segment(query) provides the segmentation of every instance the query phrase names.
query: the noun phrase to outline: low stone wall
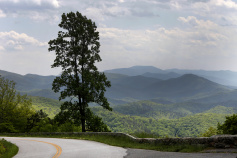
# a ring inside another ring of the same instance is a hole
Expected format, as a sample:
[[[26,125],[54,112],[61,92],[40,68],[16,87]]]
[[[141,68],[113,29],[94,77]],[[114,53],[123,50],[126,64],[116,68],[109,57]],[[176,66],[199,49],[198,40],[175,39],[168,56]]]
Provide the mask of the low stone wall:
[[[159,145],[159,144],[172,145],[180,144],[199,145],[205,145],[210,147],[219,148],[237,148],[237,135],[219,135],[215,136],[209,137],[189,138],[165,138],[159,139],[145,138],[143,139],[139,138],[135,139],[140,143],[153,143]]]
[[[133,141],[140,143],[150,143],[158,145],[160,144],[169,145],[183,144],[196,145],[205,145],[210,147],[219,148],[237,148],[237,135],[218,135],[210,137],[203,137],[193,138],[189,137],[185,138],[161,138],[157,139],[155,138],[137,138],[127,134],[123,133],[102,132],[88,132],[84,133],[80,132],[58,132],[52,133],[48,132],[46,133],[7,133],[9,134],[0,133],[0,135],[17,136],[41,136],[39,135],[46,136],[65,135],[75,136],[88,135],[104,135],[118,137],[126,137],[132,140]]]

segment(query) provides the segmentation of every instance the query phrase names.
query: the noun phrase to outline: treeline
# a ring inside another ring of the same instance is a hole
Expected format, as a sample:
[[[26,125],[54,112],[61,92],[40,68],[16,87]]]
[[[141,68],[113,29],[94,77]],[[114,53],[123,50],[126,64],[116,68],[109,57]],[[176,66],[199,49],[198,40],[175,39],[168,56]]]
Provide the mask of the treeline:
[[[112,131],[117,132],[133,133],[142,132],[150,133],[158,135],[162,137],[168,136],[171,137],[198,137],[202,133],[206,131],[210,127],[216,127],[218,123],[223,123],[225,119],[226,114],[203,113],[188,116],[177,119],[159,119],[149,118],[138,116],[134,116],[126,115],[116,112],[110,112],[98,107],[92,107],[92,111],[100,117],[102,117],[103,121],[109,126]]]

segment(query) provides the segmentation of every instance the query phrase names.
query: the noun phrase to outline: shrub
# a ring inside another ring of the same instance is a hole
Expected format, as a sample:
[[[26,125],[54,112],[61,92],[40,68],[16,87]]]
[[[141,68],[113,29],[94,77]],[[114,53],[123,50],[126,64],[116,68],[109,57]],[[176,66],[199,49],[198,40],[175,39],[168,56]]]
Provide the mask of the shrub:
[[[217,134],[218,132],[219,131],[215,128],[213,127],[209,127],[211,128],[207,128],[209,129],[200,135],[202,137],[210,137]]]
[[[233,134],[231,135],[237,134],[237,115],[235,114],[231,115],[233,116],[226,116],[226,120],[225,121],[222,125],[218,123],[217,127],[218,131],[218,134]]]

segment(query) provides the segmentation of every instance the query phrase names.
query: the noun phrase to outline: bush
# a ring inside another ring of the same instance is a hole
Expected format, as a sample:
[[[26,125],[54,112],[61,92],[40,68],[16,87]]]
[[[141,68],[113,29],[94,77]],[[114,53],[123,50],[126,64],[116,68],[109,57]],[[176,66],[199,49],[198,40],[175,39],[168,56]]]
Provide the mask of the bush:
[[[13,133],[17,132],[19,131],[15,130],[15,128],[14,128],[12,123],[0,123],[0,133]]]
[[[218,131],[218,134],[233,134],[231,135],[237,134],[237,115],[235,114],[231,115],[233,116],[226,116],[226,120],[225,121],[222,125],[218,123],[217,127]]]
[[[209,127],[211,128],[207,128],[209,129],[200,135],[202,137],[210,137],[217,134],[218,132],[219,131],[215,128],[213,127]]]

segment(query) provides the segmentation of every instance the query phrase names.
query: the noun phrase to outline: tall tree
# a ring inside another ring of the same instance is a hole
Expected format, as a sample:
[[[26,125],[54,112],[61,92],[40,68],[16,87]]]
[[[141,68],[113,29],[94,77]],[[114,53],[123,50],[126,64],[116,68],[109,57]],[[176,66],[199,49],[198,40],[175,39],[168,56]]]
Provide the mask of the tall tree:
[[[68,97],[75,98],[68,102],[65,102],[61,109],[63,110],[67,110],[73,115],[78,115],[75,118],[77,122],[79,118],[82,126],[82,131],[85,132],[86,115],[86,111],[88,110],[88,103],[94,102],[105,108],[105,109],[112,110],[107,100],[104,95],[106,88],[111,86],[104,73],[99,72],[95,64],[97,62],[103,61],[102,60],[99,54],[100,43],[99,42],[99,32],[96,31],[97,28],[94,22],[93,22],[85,16],[78,12],[70,12],[62,15],[62,19],[59,27],[65,30],[65,32],[61,31],[58,32],[58,38],[49,41],[49,51],[56,51],[56,58],[51,68],[62,67],[62,74],[53,81],[52,89],[56,92],[60,92],[61,94],[59,100],[64,99]]]

